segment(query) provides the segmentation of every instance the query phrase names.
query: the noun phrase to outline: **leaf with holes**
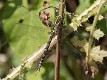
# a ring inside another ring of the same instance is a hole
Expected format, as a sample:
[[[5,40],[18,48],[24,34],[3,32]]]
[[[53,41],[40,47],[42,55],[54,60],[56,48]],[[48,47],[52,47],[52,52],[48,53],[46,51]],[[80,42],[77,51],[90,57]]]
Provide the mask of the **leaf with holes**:
[[[49,36],[48,31],[49,29],[44,26],[41,22],[39,18],[39,12],[41,9],[41,8],[34,10],[30,10],[30,11],[27,9],[23,7],[18,7],[14,13],[12,14],[11,18],[3,20],[4,28],[5,33],[10,46],[14,53],[18,54],[18,56],[16,56],[23,60],[24,59],[28,56],[33,53],[37,50],[44,44],[48,41]],[[53,10],[50,10],[50,12],[53,12]]]

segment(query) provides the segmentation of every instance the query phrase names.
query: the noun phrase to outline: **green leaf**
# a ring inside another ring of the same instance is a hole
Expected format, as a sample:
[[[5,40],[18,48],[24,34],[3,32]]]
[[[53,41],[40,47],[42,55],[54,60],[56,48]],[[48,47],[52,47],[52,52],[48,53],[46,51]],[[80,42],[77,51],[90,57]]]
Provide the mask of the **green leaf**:
[[[77,6],[76,13],[80,14],[78,13],[80,13],[90,6],[91,5],[90,0],[81,0],[79,1],[80,3],[78,7]]]
[[[99,29],[104,32],[105,35],[107,35],[107,19],[103,18],[105,19],[103,19],[99,21],[98,22],[96,26],[97,28],[101,28]]]
[[[48,33],[50,29],[43,25],[39,18],[39,11],[43,9],[43,6],[40,4],[43,4],[43,1],[39,1],[35,3],[38,5],[35,6],[35,10],[28,10],[27,8],[20,6],[17,8],[16,9],[13,13],[12,15],[11,13],[11,17],[4,19],[3,20],[4,31],[6,35],[6,37],[9,43],[10,47],[17,56],[17,57],[21,59],[21,61],[28,57],[29,55],[34,53],[36,51],[44,44],[47,42],[50,34],[48,34]],[[52,9],[48,9],[50,10],[46,10],[51,13],[52,16],[51,20],[54,20],[55,16],[54,18],[54,10]],[[52,3],[52,5],[57,5],[57,1],[50,0],[50,3]]]
[[[35,76],[35,71],[37,70],[32,70],[28,72],[26,76],[26,80],[44,80],[43,77],[42,77],[45,71],[45,70],[42,66],[40,72],[38,72]]]
[[[104,17],[101,15],[100,14],[98,20],[102,20]]]
[[[104,34],[100,29],[96,29],[98,30],[95,30],[93,34],[94,38],[98,40],[105,35]]]
[[[54,69],[55,71],[54,67],[54,63],[46,63],[42,66],[45,68],[45,73],[42,75],[43,79],[44,80],[54,80]]]
[[[18,7],[12,16],[10,16],[12,17],[3,21],[4,26],[4,30],[7,38],[10,45],[10,46],[15,53],[19,55],[21,59],[24,59],[29,55],[33,53],[38,49],[45,43],[47,42],[48,38],[48,32],[45,26],[43,26],[43,25],[39,19],[39,16],[37,16],[38,14],[38,10],[33,11],[29,11],[23,7],[19,7],[19,9]],[[18,23],[19,19],[20,20],[23,19],[23,23]]]
[[[21,6],[22,1],[21,3],[22,0],[2,0],[1,3],[3,2],[4,7],[2,8],[4,9],[0,9],[0,22],[3,18],[4,19],[11,17],[15,10],[20,4]]]
[[[107,12],[107,1],[106,1],[103,6],[101,12],[103,14]]]

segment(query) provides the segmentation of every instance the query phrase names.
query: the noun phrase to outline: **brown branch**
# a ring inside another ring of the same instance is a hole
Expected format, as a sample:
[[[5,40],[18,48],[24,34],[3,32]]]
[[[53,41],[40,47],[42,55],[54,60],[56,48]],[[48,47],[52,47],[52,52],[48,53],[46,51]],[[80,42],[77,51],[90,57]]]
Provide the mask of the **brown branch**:
[[[55,80],[60,80],[60,53],[61,47],[60,49],[61,45],[61,41],[62,29],[63,18],[64,8],[65,5],[63,4],[65,3],[64,0],[60,0],[59,3],[59,17],[58,15],[59,20],[58,18],[59,21],[56,21],[57,27],[57,39],[56,52],[56,58],[55,71]]]
[[[25,66],[25,67],[29,68],[27,67],[31,67],[32,63],[38,59],[43,53],[44,49],[46,45],[45,45],[42,47],[36,52],[32,55],[25,61],[23,63],[17,67],[13,69],[14,70],[3,79],[0,79],[1,80],[13,79],[12,80],[17,76],[18,76],[21,69],[21,65],[24,65],[22,64],[26,63]],[[100,4],[101,3],[104,1],[104,2],[107,0],[98,0],[91,6],[89,7],[91,8],[89,8],[75,18],[81,22],[83,22],[87,21],[88,18],[97,12],[97,8]],[[56,44],[56,41],[57,37],[55,37],[51,43],[50,49],[54,44]],[[75,22],[73,22],[70,24],[71,26],[75,24]],[[69,35],[67,35],[63,37],[63,39],[67,37]],[[86,19],[83,20],[83,19],[84,15]],[[89,14],[90,13],[92,14]]]
[[[43,54],[46,44],[44,45],[36,52],[30,56],[27,60],[24,61],[21,65],[18,66],[18,67],[13,69],[13,71],[4,78],[2,80],[8,80],[8,79],[13,80],[15,77],[19,75],[20,72],[23,64],[24,64],[24,67],[26,67],[26,68],[31,68],[31,66],[35,61],[38,60],[41,56]],[[54,37],[52,41],[49,49],[51,49],[53,47],[53,45],[55,45],[56,44],[57,36],[55,36],[55,38]],[[1,80],[1,79],[0,80]]]

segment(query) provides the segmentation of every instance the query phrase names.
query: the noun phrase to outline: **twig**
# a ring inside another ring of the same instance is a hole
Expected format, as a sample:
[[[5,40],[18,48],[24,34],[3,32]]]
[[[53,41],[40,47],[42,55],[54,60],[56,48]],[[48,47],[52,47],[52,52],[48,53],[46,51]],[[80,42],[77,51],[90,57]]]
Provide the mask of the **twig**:
[[[60,54],[61,46],[61,42],[62,28],[63,19],[64,7],[64,0],[59,0],[59,16],[58,17],[62,18],[58,20],[60,21],[57,21],[59,22],[57,28],[57,39],[56,52],[56,56],[55,69],[55,80],[60,80]],[[56,22],[56,23],[57,23],[58,22]]]
[[[25,66],[23,67],[30,68],[33,63],[39,58],[41,58],[39,57],[43,54],[46,44],[44,45],[36,52],[25,61],[20,65],[16,68],[14,68],[12,72],[9,74],[3,79],[1,80],[5,80],[12,79],[12,80],[17,76],[18,76],[20,71],[22,67],[21,67],[25,62]],[[57,44],[56,43],[57,37],[56,35],[55,37],[52,41],[49,49],[51,49],[53,45]]]
[[[99,12],[100,14],[101,8],[103,3],[100,3],[100,5],[98,9],[94,18],[94,20],[93,25],[90,32],[89,40],[88,44],[89,42],[88,47],[88,51],[87,53],[88,63],[90,59],[90,54],[92,46],[93,40],[93,34],[95,30],[96,25],[99,17]]]
[[[60,71],[60,42],[59,37],[61,36],[58,36],[57,39],[56,52],[56,56],[55,69],[55,80],[60,80],[60,73],[59,75]]]
[[[76,26],[77,27],[81,26],[81,23],[87,21],[89,17],[93,16],[97,11],[98,10],[100,5],[104,3],[105,3],[106,0],[96,0],[89,8],[84,11],[78,16],[77,16],[72,19],[72,23],[69,24],[69,29],[70,27],[72,31],[72,28]],[[78,29],[76,27],[76,29],[74,31]]]
[[[2,80],[14,79],[17,75],[18,76],[21,69],[21,65],[24,65],[22,64],[26,63],[25,67],[27,67],[27,68],[31,66],[35,60],[36,61],[43,53],[44,49],[46,45],[45,45],[42,47],[30,57],[25,61],[20,65],[18,67],[14,68],[12,72],[9,74],[3,79]],[[100,4],[105,2],[105,0],[97,0],[92,6],[87,9],[88,10],[83,11],[83,13],[82,13],[75,18],[78,20],[80,20],[80,22],[84,22],[90,17],[97,12],[98,8],[98,7]],[[55,37],[52,41],[50,48],[55,44],[56,44],[56,41],[57,37]],[[75,22],[73,22],[69,25],[71,26],[75,24]],[[82,18],[86,17],[85,18],[85,19]],[[65,36],[64,38],[66,38]],[[67,35],[66,34],[66,36],[67,36]]]

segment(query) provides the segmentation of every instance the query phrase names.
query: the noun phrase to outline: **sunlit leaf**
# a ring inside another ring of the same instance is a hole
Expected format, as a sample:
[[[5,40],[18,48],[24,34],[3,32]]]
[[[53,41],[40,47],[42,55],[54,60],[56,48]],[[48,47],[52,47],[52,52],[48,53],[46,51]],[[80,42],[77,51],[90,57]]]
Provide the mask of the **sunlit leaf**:
[[[100,14],[98,20],[102,20],[104,17],[101,15]]]
[[[103,6],[101,12],[102,13],[106,13],[107,11],[107,1],[106,1]]]
[[[93,35],[95,39],[99,40],[101,36],[102,38],[104,35],[104,33],[99,29],[98,29],[94,31]]]
[[[21,58],[19,59],[23,59],[22,60],[29,56],[29,55],[33,53],[37,50],[44,44],[48,41],[49,35],[48,33],[49,29],[50,28],[48,28],[42,24],[42,23],[39,18],[39,11],[44,7],[39,7],[38,9],[34,10],[29,10],[21,6],[17,8],[10,18],[6,19],[3,20],[4,30],[8,41],[10,46],[14,53],[18,54],[18,56],[16,56]],[[54,11],[53,9],[49,9],[49,12],[53,15],[52,18],[53,20],[54,15]],[[42,2],[43,1],[39,2],[42,3]],[[54,4],[56,4],[55,2]],[[40,6],[39,4],[38,6]]]
[[[74,17],[71,24],[70,22],[70,26],[74,29],[72,30],[77,31],[78,26],[81,26],[81,22],[79,21],[75,18]]]
[[[87,31],[90,31],[92,27],[92,25],[88,26],[86,28]]]
[[[79,0],[80,3],[76,10],[76,13],[80,13],[91,5],[90,0]]]
[[[93,60],[97,61],[102,62],[103,58],[103,57],[107,57],[107,51],[102,50],[101,51],[100,46],[95,46],[97,47],[92,48],[90,55]]]
[[[10,46],[14,52],[20,56],[20,58],[25,59],[25,57],[29,56],[28,55],[33,53],[34,52],[47,41],[48,37],[48,32],[46,31],[46,27],[42,25],[41,21],[39,20],[39,16],[37,16],[38,12],[30,11],[30,12],[26,9],[22,7],[19,7],[14,13],[11,18],[8,19],[3,21],[4,25],[4,30],[6,34],[6,36],[10,45]],[[19,23],[17,22],[21,19],[23,19],[23,23]],[[24,25],[25,24],[27,25]]]

